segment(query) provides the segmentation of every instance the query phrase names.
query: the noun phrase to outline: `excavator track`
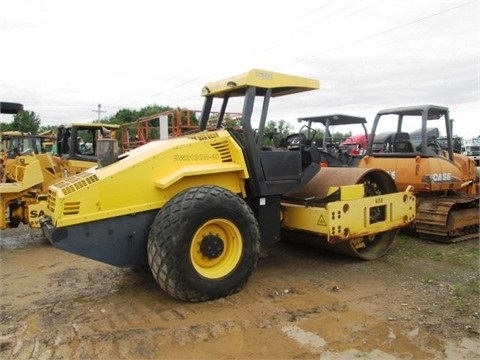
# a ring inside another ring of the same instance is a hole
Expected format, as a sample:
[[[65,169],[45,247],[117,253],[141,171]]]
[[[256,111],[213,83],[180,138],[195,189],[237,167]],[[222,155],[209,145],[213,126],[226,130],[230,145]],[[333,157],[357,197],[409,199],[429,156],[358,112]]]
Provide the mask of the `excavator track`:
[[[454,194],[443,197],[417,197],[418,203],[415,225],[418,235],[423,239],[449,243],[464,241],[479,238],[479,197],[462,194]]]

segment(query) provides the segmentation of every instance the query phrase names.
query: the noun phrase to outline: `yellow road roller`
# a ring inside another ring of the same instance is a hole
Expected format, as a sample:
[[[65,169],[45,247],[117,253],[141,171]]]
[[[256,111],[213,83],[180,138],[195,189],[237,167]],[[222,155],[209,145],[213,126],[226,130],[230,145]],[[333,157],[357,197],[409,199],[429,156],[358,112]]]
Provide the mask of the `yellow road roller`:
[[[120,267],[134,267],[148,264],[154,277],[162,289],[174,298],[193,302],[210,300],[238,292],[245,284],[257,264],[261,244],[268,245],[288,237],[310,242],[367,260],[375,259],[385,254],[392,245],[398,229],[411,224],[415,217],[415,198],[411,188],[398,192],[390,175],[383,170],[350,168],[320,169],[320,150],[301,131],[282,140],[278,147],[265,146],[264,133],[269,108],[276,102],[281,105],[285,95],[293,95],[319,88],[319,80],[258,69],[253,69],[244,74],[206,84],[202,90],[204,102],[198,131],[184,136],[151,142],[119,156],[111,156],[108,139],[104,141],[104,159],[95,167],[51,185],[48,190],[47,209],[41,220],[42,230],[53,246],[75,254]],[[229,106],[241,108],[241,127],[227,128],[223,120]],[[218,106],[218,121],[214,129],[206,124],[214,106]]]

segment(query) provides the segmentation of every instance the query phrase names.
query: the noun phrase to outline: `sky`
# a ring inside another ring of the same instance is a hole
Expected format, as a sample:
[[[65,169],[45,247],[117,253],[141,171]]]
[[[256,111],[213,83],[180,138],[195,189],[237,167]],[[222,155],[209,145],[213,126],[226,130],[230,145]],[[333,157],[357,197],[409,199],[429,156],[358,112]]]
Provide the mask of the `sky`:
[[[0,100],[21,103],[40,117],[42,125],[58,125],[70,122],[88,122],[113,116],[120,109],[138,110],[152,104],[201,110],[203,99],[200,94],[205,83],[244,73],[253,68],[257,68],[318,79],[321,89],[285,97],[269,114],[268,120],[284,120],[296,127],[298,117],[339,113],[366,117],[370,126],[378,110],[402,106],[433,104],[449,107],[454,133],[467,138],[480,135],[480,0],[299,0],[295,1],[261,0],[226,1],[218,0],[133,1],[73,0],[0,0]],[[13,116],[1,114],[0,122],[10,122]]]

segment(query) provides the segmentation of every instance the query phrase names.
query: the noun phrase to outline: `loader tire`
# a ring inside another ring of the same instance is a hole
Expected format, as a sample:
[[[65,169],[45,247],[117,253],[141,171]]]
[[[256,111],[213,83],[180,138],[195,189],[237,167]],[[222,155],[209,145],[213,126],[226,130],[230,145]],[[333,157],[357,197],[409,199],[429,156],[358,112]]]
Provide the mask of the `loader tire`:
[[[229,295],[239,291],[246,283],[258,261],[260,236],[257,221],[252,211],[243,199],[228,190],[214,186],[203,186],[186,190],[172,199],[159,211],[151,227],[148,240],[148,260],[153,276],[163,290],[176,299],[193,302],[206,301]]]

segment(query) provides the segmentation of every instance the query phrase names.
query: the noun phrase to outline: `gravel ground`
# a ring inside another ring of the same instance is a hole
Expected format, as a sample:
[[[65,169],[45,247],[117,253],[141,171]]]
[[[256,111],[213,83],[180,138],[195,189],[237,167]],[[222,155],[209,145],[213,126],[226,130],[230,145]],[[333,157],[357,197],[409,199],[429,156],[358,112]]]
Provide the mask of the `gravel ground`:
[[[229,297],[203,303],[186,303],[175,300],[163,293],[150,275],[130,269],[120,269],[66,253],[52,247],[38,230],[20,229],[1,231],[0,359],[149,359],[153,358],[292,359],[477,359],[480,352],[479,327],[479,241],[468,241],[450,245],[423,241],[406,235],[400,235],[394,248],[383,258],[368,262],[293,243],[283,242],[266,249],[252,277],[242,291]]]

